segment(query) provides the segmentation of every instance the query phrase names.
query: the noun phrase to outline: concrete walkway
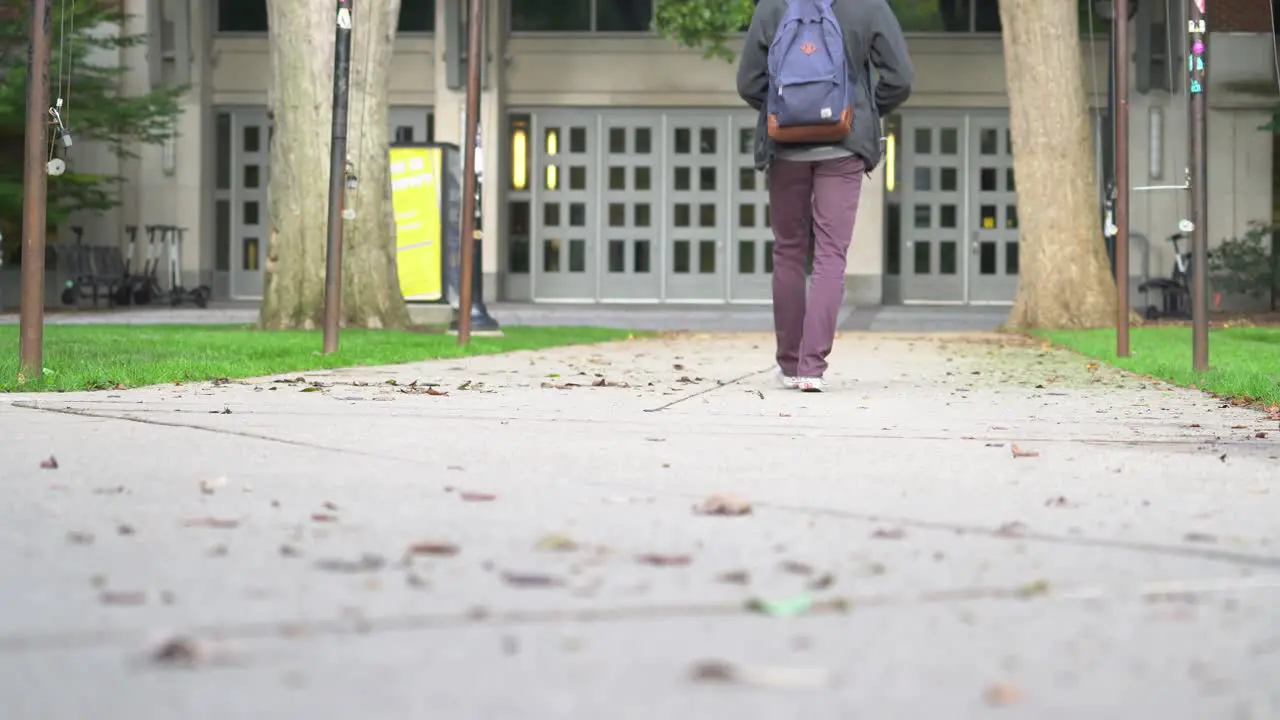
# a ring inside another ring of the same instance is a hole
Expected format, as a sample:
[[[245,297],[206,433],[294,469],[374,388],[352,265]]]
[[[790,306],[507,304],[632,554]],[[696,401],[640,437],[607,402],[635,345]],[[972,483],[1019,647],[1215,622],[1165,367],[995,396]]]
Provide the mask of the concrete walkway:
[[[0,718],[17,719],[433,718],[585,719],[826,718],[1276,718],[1280,702],[1280,421],[1203,396],[1093,367],[1077,357],[989,337],[851,335],[838,342],[830,394],[808,395],[774,389],[766,336],[695,336],[280,379],[102,393],[6,397],[0,407]],[[752,515],[700,516],[692,508],[718,492],[753,503]]]

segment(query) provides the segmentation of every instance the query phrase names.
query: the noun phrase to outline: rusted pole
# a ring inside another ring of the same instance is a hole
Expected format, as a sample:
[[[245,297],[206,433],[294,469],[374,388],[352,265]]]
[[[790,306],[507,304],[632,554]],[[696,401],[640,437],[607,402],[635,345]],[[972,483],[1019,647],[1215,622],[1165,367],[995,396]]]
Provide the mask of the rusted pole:
[[[347,140],[353,0],[337,0],[333,89],[331,159],[328,212],[328,226],[323,327],[323,352],[330,355],[338,350],[341,314],[343,215],[343,196],[347,179]]]
[[[1129,169],[1129,78],[1130,74],[1129,29],[1130,25],[1129,0],[1113,0],[1113,33],[1114,113],[1114,178],[1115,186],[1114,219],[1116,230],[1114,249],[1117,298],[1116,309],[1116,357],[1128,357],[1130,353],[1130,302],[1129,243],[1130,225],[1129,216],[1131,187]]]
[[[485,6],[484,0],[470,0],[467,48],[466,110],[463,131],[463,183],[460,225],[461,266],[459,275],[458,344],[463,347],[469,343],[471,331],[471,313],[473,286],[472,272],[476,261],[475,250],[477,171],[475,160],[477,139],[479,128],[481,65],[483,61],[483,49]]]
[[[1209,367],[1207,281],[1208,206],[1207,193],[1207,113],[1206,109],[1207,51],[1205,0],[1188,0],[1189,76],[1190,176],[1192,235],[1192,280],[1191,297],[1193,333],[1193,366],[1196,371],[1207,371]]]
[[[27,104],[23,192],[23,213],[20,282],[20,380],[39,380],[43,375],[43,344],[44,288],[47,212],[48,129],[50,102],[50,83],[49,70],[52,40],[52,0],[32,0],[30,10],[30,58],[27,77]]]

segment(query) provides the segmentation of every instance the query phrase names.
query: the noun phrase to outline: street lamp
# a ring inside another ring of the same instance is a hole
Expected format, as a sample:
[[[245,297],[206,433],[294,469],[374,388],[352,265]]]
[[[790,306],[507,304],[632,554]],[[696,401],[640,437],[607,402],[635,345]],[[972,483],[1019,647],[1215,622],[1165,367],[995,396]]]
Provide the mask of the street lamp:
[[[1136,15],[1138,0],[1092,0],[1095,13],[1104,20],[1113,21],[1109,42],[1107,115],[1109,132],[1104,134],[1104,197],[1103,228],[1104,240],[1117,290],[1117,313],[1116,322],[1117,340],[1116,353],[1118,357],[1127,357],[1129,353],[1129,271],[1128,267],[1129,237],[1129,199],[1130,191],[1128,154],[1129,119],[1128,106],[1130,57],[1128,38],[1130,22]],[[1115,9],[1123,4],[1127,11],[1123,17],[1117,17]]]

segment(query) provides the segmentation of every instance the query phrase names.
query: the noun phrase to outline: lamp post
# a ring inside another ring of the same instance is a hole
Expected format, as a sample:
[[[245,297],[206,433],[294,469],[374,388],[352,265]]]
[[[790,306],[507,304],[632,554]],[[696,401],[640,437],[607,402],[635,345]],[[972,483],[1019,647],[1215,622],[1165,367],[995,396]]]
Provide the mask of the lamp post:
[[[20,283],[20,379],[36,381],[43,377],[44,284],[47,219],[47,174],[49,170],[47,152],[50,83],[49,70],[52,42],[52,3],[48,0],[30,0],[30,37],[27,92]]]
[[[1192,245],[1192,277],[1191,300],[1193,324],[1193,368],[1202,372],[1209,370],[1207,280],[1207,110],[1206,106],[1207,78],[1206,66],[1207,48],[1205,0],[1188,0],[1189,70],[1189,104],[1191,189]]]
[[[461,204],[461,251],[459,281],[459,306],[457,322],[458,345],[464,346],[469,343],[472,329],[472,300],[474,290],[473,273],[477,261],[475,249],[477,195],[476,158],[477,137],[479,130],[480,94],[485,12],[485,0],[470,0],[469,4],[467,77],[465,97],[465,118],[463,129],[463,186]]]
[[[1117,290],[1116,338],[1116,353],[1118,357],[1126,357],[1130,355],[1129,238],[1129,210],[1131,185],[1129,177],[1129,32],[1130,22],[1136,14],[1138,0],[1093,0],[1096,14],[1106,20],[1112,20],[1109,47],[1108,119],[1111,126],[1111,158],[1104,160],[1110,181],[1106,186],[1106,200],[1112,204],[1113,227],[1104,228],[1104,234],[1109,236],[1114,231],[1114,241],[1109,249],[1112,257],[1112,268]]]
[[[343,194],[349,178],[347,158],[347,143],[349,88],[352,33],[353,0],[337,0],[333,81],[332,130],[330,157],[331,165],[330,170],[324,315],[323,320],[323,354],[332,354],[338,350],[341,314],[343,215]]]

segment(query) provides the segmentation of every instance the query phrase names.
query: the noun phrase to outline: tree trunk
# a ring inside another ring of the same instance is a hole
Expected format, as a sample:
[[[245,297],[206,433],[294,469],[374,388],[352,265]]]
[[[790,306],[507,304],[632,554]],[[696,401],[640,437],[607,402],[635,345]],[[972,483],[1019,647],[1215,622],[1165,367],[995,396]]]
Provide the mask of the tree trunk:
[[[332,111],[332,91],[336,3],[332,0],[273,0],[268,3],[270,27],[270,62],[274,129],[270,152],[269,211],[271,226],[260,324],[267,329],[313,329],[321,326],[323,315]],[[409,325],[407,309],[399,288],[389,188],[387,110],[389,73],[400,0],[354,0],[348,151],[358,178],[357,190],[346,192],[346,202],[356,210],[356,219],[344,222],[342,320],[346,327],[397,328]]]
[[[1000,0],[1004,50],[1020,222],[1020,280],[1017,295],[1006,326],[1012,329],[1047,328],[1088,328],[1113,326],[1115,317],[1116,294],[1102,237],[1093,148],[1084,85],[1076,3],[1059,0]]]

